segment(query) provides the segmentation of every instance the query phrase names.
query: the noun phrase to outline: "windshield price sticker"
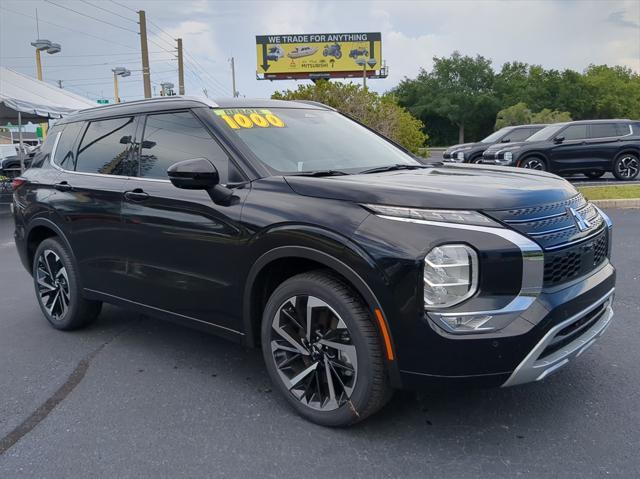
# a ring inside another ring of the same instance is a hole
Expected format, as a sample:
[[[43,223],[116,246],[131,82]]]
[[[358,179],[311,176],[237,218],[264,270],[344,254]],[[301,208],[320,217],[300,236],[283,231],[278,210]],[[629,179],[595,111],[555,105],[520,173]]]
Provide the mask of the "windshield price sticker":
[[[266,128],[272,127],[281,128],[285,127],[283,120],[269,110],[263,109],[215,109],[215,114],[221,118],[230,128],[235,129]]]

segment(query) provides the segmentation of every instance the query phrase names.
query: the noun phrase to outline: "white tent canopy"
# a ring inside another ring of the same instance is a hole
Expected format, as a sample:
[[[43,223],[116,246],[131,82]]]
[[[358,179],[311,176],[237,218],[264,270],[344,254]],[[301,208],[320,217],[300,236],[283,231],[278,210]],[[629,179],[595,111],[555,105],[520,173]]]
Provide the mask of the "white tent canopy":
[[[25,75],[4,67],[0,67],[0,126],[9,123],[17,123],[18,117],[20,111],[22,123],[30,122],[40,122],[64,116],[79,110],[98,106],[88,99]]]

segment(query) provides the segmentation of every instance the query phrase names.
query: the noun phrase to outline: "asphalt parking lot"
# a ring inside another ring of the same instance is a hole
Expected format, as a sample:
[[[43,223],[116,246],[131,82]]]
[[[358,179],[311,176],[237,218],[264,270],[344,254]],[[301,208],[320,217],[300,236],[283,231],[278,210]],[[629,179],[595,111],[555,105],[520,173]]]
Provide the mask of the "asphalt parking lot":
[[[296,416],[272,391],[258,351],[246,349],[212,336],[107,306],[97,323],[85,330],[65,334],[49,328],[36,303],[29,275],[20,266],[12,240],[12,221],[5,206],[0,209],[0,478],[136,477],[481,477],[637,477],[640,466],[640,298],[640,241],[640,210],[609,210],[616,225],[614,259],[619,273],[614,322],[599,342],[566,369],[543,382],[509,389],[473,390],[440,390],[398,393],[384,410],[364,423],[348,429],[335,430],[315,426]]]

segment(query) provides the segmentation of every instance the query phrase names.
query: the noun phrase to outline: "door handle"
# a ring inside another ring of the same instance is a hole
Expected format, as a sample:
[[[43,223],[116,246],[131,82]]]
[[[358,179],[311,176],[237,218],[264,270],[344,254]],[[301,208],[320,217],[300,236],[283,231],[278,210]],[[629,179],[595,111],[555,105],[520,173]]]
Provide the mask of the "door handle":
[[[136,188],[136,189],[129,191],[124,192],[124,196],[127,200],[135,202],[138,202],[143,201],[149,198],[149,194],[145,192],[140,188]]]
[[[54,187],[56,190],[61,191],[68,191],[72,190],[72,186],[67,183],[69,182],[65,181],[61,181],[61,182],[55,184]]]

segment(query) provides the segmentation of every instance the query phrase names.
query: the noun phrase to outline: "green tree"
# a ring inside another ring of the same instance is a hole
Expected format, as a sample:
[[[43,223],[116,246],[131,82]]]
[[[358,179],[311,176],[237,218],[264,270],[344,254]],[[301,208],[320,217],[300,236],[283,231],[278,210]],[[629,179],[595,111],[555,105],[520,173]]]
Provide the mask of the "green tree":
[[[636,119],[640,118],[640,75],[625,67],[619,66],[610,67],[606,65],[592,65],[585,71],[584,81],[591,100],[589,104],[591,107],[587,114],[593,118],[627,118]]]
[[[291,100],[308,100],[317,101],[332,107],[345,114],[354,118],[415,153],[425,146],[428,136],[423,132],[424,124],[398,104],[396,97],[392,94],[380,95],[356,84],[335,82],[321,80],[314,84],[308,85],[301,85],[295,90],[276,92],[272,95],[272,99]]]
[[[510,107],[500,110],[497,115],[495,126],[495,130],[508,126],[527,124],[532,123],[532,113],[525,102],[520,102]]]
[[[538,123],[547,124],[563,122],[571,121],[572,118],[569,112],[565,111],[553,110],[546,108],[538,112],[532,114],[530,123]]]
[[[475,57],[463,56],[458,52],[454,52],[450,58],[433,57],[433,69],[429,72],[422,70],[415,80],[405,79],[395,91],[401,105],[405,106],[419,118],[434,114],[445,118],[458,128],[458,142],[464,142],[465,130],[469,127],[475,132],[482,123],[488,120],[492,123],[499,108],[493,91],[494,73],[491,67],[491,61],[479,55]]]

